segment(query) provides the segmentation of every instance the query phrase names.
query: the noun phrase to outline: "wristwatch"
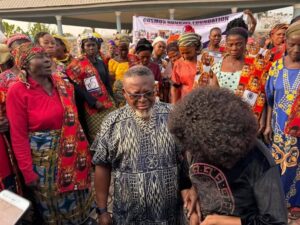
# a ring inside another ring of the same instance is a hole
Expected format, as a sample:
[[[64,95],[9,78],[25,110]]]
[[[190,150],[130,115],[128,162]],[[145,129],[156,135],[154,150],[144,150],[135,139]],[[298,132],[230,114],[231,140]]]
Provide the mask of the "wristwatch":
[[[104,208],[96,207],[96,212],[98,215],[102,215],[102,214],[107,212],[107,207]]]

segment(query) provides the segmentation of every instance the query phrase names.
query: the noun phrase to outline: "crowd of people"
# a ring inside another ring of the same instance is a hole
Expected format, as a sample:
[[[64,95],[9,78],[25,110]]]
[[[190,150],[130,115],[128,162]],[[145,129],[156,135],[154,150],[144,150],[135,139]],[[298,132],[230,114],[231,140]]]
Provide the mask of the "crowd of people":
[[[171,35],[168,40],[158,36],[154,40],[140,39],[135,45],[131,45],[131,38],[126,34],[117,34],[115,39],[104,42],[99,33],[81,34],[79,43],[80,55],[72,55],[70,45],[64,36],[40,32],[32,39],[23,34],[14,34],[0,45],[0,190],[8,189],[30,200],[32,204],[19,224],[77,225],[81,224],[118,225],[236,225],[267,224],[272,225],[300,225],[300,16],[293,18],[290,24],[276,24],[264,41],[254,39],[255,20],[249,28],[242,18],[231,21],[224,32],[218,26],[211,29],[208,44],[201,43],[201,36],[189,25],[184,27],[181,35]],[[106,54],[101,51],[102,44],[108,46]],[[244,11],[254,20],[251,11]],[[113,203],[110,210],[108,203],[111,199]],[[220,40],[226,35],[224,45]]]

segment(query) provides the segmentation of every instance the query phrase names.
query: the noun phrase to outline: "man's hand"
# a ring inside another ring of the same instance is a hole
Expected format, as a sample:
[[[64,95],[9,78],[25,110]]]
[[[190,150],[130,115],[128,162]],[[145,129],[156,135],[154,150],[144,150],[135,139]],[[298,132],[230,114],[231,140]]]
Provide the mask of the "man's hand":
[[[107,212],[104,213],[98,216],[98,224],[101,225],[111,225],[112,223],[112,219],[109,213]]]
[[[3,133],[8,131],[9,129],[9,125],[8,121],[6,117],[2,118],[0,120],[0,133]]]

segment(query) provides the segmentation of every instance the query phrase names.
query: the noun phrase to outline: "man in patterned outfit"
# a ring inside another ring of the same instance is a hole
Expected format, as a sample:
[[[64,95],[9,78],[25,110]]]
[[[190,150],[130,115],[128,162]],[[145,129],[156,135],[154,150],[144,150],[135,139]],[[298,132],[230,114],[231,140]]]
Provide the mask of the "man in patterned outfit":
[[[179,225],[183,224],[181,217],[182,202],[180,194],[186,193],[188,189],[191,185],[182,155],[167,127],[167,121],[170,110],[170,105],[160,102],[155,102],[154,81],[154,77],[151,70],[143,66],[135,66],[126,72],[123,82],[123,92],[128,104],[108,115],[101,126],[101,130],[92,146],[92,150],[95,151],[93,161],[96,166],[95,179],[96,197],[98,206],[99,224],[132,225]],[[113,173],[114,183],[114,199],[112,221],[110,216],[107,212],[107,199],[111,176]]]

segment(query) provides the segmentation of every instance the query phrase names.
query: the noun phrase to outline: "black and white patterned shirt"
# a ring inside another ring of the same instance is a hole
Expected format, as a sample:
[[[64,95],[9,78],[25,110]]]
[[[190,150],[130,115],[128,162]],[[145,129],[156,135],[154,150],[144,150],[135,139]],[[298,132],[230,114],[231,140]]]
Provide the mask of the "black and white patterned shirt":
[[[171,106],[165,103],[156,102],[153,108],[153,112],[149,121],[143,120],[136,116],[129,104],[109,114],[102,124],[101,130],[91,148],[95,153],[93,160],[95,165],[107,165],[111,166],[114,176],[114,195],[113,218],[114,224],[121,225],[136,225],[140,224],[147,225],[178,225],[183,223],[180,220],[180,190],[189,181],[183,172],[183,161],[180,152],[167,128],[167,121]],[[178,182],[184,182],[185,184],[181,184]]]

